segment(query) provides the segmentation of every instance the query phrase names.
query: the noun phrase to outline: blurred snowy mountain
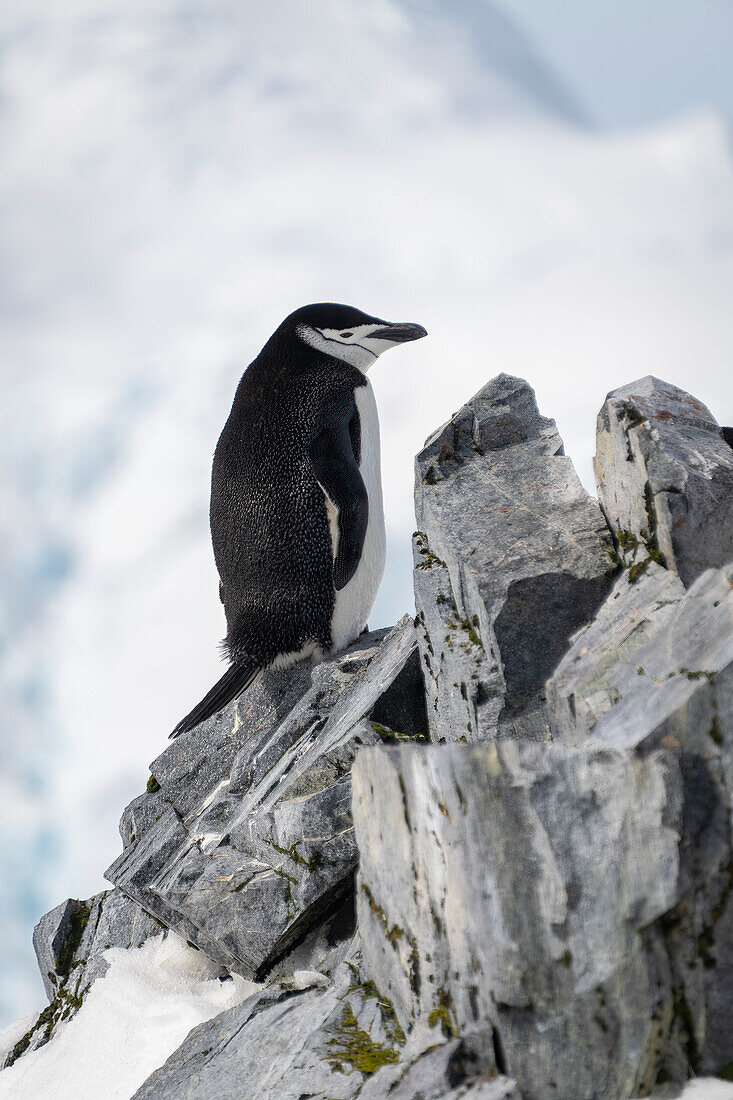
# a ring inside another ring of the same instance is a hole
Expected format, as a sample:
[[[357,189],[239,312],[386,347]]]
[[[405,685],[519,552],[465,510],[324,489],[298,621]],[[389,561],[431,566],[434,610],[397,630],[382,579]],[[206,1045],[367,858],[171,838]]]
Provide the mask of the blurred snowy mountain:
[[[0,299],[3,376],[0,577],[0,747],[0,917],[5,934],[0,962],[0,1021],[30,1010],[42,1000],[29,935],[40,914],[69,895],[84,897],[101,888],[100,874],[120,848],[115,826],[123,805],[145,784],[147,763],[164,747],[168,730],[219,673],[217,641],[224,631],[206,523],[210,458],[241,371],[286,312],[308,301],[341,300],[392,319],[425,323],[432,338],[377,365],[374,378],[383,424],[389,565],[372,626],[393,621],[411,605],[412,455],[443,417],[501,369],[528,377],[589,485],[595,415],[607,390],[650,371],[692,390],[722,419],[732,417],[727,379],[733,251],[733,165],[727,126],[712,114],[652,132],[610,135],[589,128],[576,101],[502,10],[482,0],[273,1],[266,5],[219,0],[200,8],[181,0],[73,0],[62,7],[12,0],[4,5],[0,86]]]

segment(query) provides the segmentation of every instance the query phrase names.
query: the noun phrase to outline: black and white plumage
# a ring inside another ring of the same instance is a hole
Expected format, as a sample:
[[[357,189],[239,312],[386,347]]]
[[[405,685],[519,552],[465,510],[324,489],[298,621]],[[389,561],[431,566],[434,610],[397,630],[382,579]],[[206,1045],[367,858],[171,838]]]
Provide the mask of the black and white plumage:
[[[320,659],[347,646],[364,629],[381,581],[385,562],[385,538],[381,480],[379,427],[375,399],[366,372],[383,350],[427,335],[425,329],[416,324],[392,324],[351,307],[328,303],[303,307],[286,318],[242,376],[213,460],[210,518],[213,545],[227,625],[225,648],[232,664],[222,678],[173,731],[172,738],[196,726],[242,692],[266,668],[286,666],[304,658]]]

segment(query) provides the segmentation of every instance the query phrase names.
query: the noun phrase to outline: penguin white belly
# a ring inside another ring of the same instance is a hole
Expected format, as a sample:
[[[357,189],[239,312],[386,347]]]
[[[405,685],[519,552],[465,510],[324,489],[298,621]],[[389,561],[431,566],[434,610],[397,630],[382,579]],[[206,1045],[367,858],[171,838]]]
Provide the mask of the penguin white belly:
[[[386,556],[386,541],[381,478],[380,434],[376,402],[372,386],[367,378],[366,385],[356,388],[355,397],[361,425],[361,454],[360,469],[367,492],[369,505],[368,525],[360,560],[354,575],[347,585],[336,593],[331,629],[333,648],[336,652],[351,643],[363,630],[373,607],[384,572]],[[331,529],[334,558],[337,550],[337,511],[327,497],[326,503]]]

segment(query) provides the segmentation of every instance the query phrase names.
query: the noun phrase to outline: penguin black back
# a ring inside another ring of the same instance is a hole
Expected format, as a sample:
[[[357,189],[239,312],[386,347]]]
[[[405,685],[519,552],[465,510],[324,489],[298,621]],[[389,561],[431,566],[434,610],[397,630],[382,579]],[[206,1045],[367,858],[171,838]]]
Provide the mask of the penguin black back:
[[[213,462],[210,518],[214,555],[221,582],[221,596],[227,619],[226,650],[233,661],[252,659],[264,667],[283,655],[297,653],[312,642],[327,652],[331,644],[329,625],[334,600],[331,537],[324,499],[309,456],[311,445],[329,422],[347,422],[354,462],[359,463],[360,427],[353,390],[366,384],[360,370],[326,356],[279,329],[244,375],[238,387],[231,412],[218,443]]]
[[[171,737],[193,727],[239,694],[265,667],[283,666],[306,656],[321,658],[333,649],[332,625],[338,593],[347,588],[357,572],[370,520],[369,493],[360,472],[362,437],[359,394],[369,385],[364,370],[385,348],[426,334],[419,325],[393,325],[348,306],[323,304],[304,307],[285,319],[241,378],[228,419],[218,442],[213,460],[210,517],[212,540],[227,628],[224,646],[232,666],[193,711],[175,729]],[[365,625],[354,622],[356,633]],[[378,505],[381,514],[381,484]]]

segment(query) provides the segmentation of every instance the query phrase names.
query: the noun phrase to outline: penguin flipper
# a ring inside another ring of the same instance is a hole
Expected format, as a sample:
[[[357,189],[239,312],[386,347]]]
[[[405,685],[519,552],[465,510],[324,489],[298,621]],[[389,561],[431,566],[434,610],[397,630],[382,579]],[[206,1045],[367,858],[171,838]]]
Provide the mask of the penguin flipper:
[[[320,485],[338,511],[338,524],[339,536],[337,553],[334,563],[334,581],[337,592],[345,587],[355,574],[360,560],[368,526],[369,508],[368,495],[354,451],[349,418],[341,417],[330,424],[316,436],[310,447],[311,462],[316,477]]]
[[[232,664],[223,675],[196,706],[176,726],[169,736],[170,740],[193,728],[222,709],[253,683],[261,671],[260,667],[252,663],[246,664]]]

